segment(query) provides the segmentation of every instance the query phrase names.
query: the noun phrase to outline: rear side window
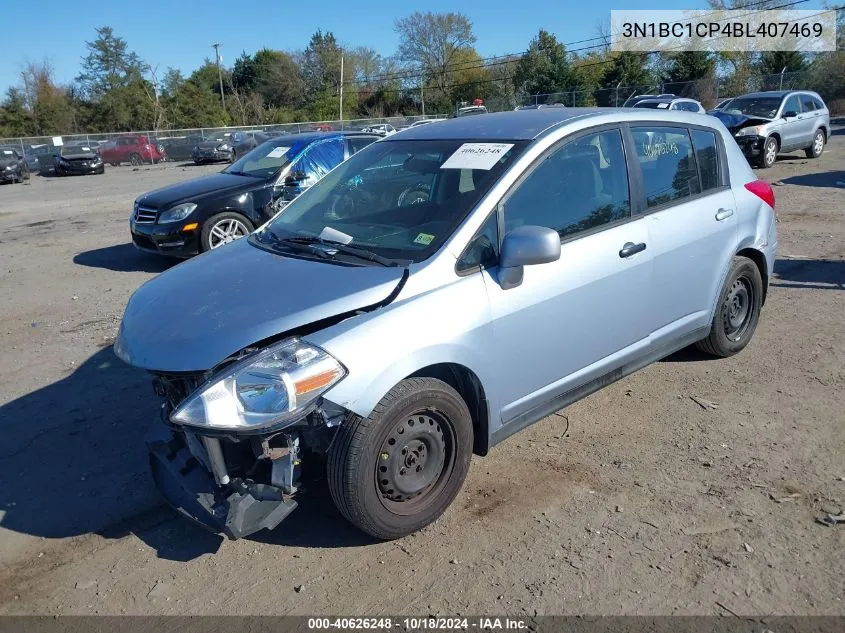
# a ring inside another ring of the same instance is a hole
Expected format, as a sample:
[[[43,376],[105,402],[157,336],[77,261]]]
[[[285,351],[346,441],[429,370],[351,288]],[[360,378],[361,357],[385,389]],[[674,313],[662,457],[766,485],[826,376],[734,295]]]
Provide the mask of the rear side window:
[[[826,107],[823,102],[819,99],[815,97],[811,97],[811,98],[815,105],[818,110],[824,109]]]
[[[679,110],[691,112],[698,112],[699,110],[698,105],[694,103],[690,102],[678,102],[675,109]]]
[[[719,155],[717,147],[716,134],[712,132],[694,129],[690,131],[701,181],[701,188],[703,192],[721,186],[721,174],[719,168]]]
[[[543,226],[556,230],[563,238],[629,217],[631,212],[627,170],[621,132],[614,129],[585,135],[549,151],[537,166],[506,199],[504,205],[505,233],[520,226],[531,225]]]
[[[806,112],[811,112],[817,109],[814,99],[809,95],[801,95],[800,99],[803,111]]]
[[[688,129],[665,127],[637,127],[631,128],[636,150],[636,156],[641,168],[644,194],[647,208],[653,208],[700,193],[701,187],[694,157],[692,144]]]

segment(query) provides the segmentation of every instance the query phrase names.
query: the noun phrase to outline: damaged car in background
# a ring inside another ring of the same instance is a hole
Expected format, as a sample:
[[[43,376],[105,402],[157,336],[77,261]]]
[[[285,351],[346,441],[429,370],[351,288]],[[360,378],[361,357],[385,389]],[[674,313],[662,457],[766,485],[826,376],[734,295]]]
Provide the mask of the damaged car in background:
[[[774,164],[779,154],[803,149],[807,158],[818,158],[823,152],[830,135],[830,117],[828,108],[817,93],[806,91],[770,91],[747,94],[733,99],[719,109],[710,113],[725,124],[752,165],[766,169]]]
[[[166,500],[183,515],[232,539],[275,527],[293,511],[312,481],[324,477],[338,511],[361,530],[379,539],[399,539],[435,521],[455,499],[467,475],[470,459],[531,424],[650,363],[694,343],[711,356],[738,354],[751,340],[759,318],[777,248],[772,187],[757,178],[722,124],[705,115],[658,110],[549,109],[453,119],[410,129],[375,142],[336,167],[248,237],[171,268],[138,288],[126,307],[113,350],[121,360],[151,372],[162,418],[147,442],[153,478]]]

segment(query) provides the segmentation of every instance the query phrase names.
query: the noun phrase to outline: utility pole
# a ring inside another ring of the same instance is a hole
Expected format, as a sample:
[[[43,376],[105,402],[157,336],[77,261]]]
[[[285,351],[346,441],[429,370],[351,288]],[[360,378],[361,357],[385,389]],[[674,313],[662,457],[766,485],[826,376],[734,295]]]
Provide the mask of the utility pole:
[[[343,113],[343,91],[344,69],[344,59],[341,53],[340,64],[340,77],[339,100],[339,120],[341,123],[341,127],[342,129]]]
[[[220,43],[215,43],[211,45],[215,50],[216,62],[218,73],[220,92],[221,100],[223,109],[225,110],[225,99],[223,87],[222,74],[220,63],[219,47],[223,45]]]

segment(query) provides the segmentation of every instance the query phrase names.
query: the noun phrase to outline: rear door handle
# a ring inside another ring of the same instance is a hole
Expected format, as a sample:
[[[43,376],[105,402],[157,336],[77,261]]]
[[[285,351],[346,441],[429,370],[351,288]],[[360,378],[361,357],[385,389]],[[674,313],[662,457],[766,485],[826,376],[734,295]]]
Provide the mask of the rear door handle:
[[[623,246],[619,253],[619,258],[625,258],[629,257],[646,249],[646,243],[638,243],[626,242]]]
[[[722,221],[730,217],[734,214],[734,209],[728,209],[720,208],[715,215],[715,219],[718,221]]]

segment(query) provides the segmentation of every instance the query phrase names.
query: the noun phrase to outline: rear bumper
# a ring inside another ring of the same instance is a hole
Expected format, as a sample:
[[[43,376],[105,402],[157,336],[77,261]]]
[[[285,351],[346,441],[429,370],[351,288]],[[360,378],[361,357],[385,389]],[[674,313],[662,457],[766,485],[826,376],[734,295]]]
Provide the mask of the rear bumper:
[[[273,529],[298,506],[294,500],[284,498],[281,489],[267,484],[259,484],[237,479],[222,487],[217,485],[212,475],[187,447],[184,435],[158,424],[157,429],[147,442],[152,475],[157,487],[169,505],[191,521],[215,533],[221,533],[233,540],[239,539],[263,529]]]
[[[199,233],[201,227],[191,231],[182,231],[185,222],[180,222],[170,225],[148,224],[130,224],[130,232],[135,246],[144,251],[178,257],[190,257],[199,253]]]

